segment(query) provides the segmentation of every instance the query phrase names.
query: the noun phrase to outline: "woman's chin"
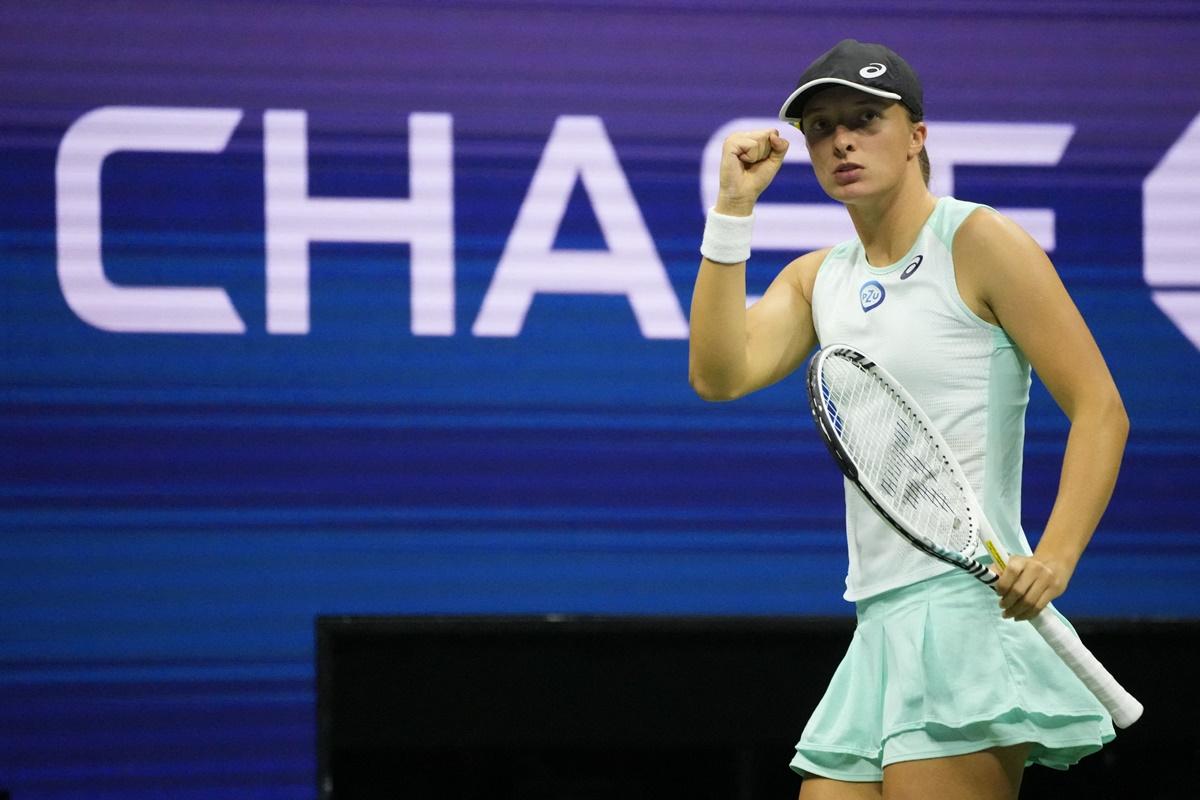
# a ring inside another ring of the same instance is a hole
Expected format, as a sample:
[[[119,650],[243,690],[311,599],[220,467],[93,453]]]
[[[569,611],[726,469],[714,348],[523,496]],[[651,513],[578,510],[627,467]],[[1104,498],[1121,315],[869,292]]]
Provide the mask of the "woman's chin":
[[[852,205],[871,196],[871,191],[861,181],[842,186],[835,184],[824,187],[827,195],[834,201],[847,205]]]

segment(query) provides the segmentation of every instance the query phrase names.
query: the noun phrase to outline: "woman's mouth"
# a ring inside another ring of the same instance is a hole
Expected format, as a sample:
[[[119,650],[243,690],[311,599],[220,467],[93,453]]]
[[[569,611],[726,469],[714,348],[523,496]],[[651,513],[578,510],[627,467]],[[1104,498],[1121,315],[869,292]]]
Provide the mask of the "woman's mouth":
[[[847,162],[839,165],[835,170],[834,175],[835,181],[840,185],[846,185],[856,181],[860,178],[864,168],[859,164],[851,162]]]

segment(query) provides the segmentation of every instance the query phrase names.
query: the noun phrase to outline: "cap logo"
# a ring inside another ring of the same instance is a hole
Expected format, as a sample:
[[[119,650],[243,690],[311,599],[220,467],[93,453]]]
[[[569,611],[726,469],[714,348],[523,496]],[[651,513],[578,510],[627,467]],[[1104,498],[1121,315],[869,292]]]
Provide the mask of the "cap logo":
[[[877,77],[883,74],[887,71],[886,65],[878,62],[873,62],[864,67],[859,70],[859,75],[864,78],[868,79]]]

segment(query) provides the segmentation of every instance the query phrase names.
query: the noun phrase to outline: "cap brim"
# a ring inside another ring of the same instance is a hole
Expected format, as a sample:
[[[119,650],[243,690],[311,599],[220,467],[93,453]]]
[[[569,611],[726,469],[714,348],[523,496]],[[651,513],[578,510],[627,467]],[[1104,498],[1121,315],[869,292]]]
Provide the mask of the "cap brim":
[[[898,101],[903,100],[899,94],[867,86],[838,78],[821,78],[806,83],[797,88],[787,99],[782,106],[779,113],[779,119],[789,122],[797,122],[801,121],[802,106],[789,115],[789,107],[807,92],[818,85],[831,84],[842,85],[873,95]]]

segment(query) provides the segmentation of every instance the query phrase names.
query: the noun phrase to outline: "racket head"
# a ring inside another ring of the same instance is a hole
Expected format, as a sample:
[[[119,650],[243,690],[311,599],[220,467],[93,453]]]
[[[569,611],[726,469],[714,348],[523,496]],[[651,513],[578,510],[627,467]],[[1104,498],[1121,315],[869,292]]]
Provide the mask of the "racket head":
[[[842,473],[889,524],[912,545],[934,557],[964,569],[986,583],[993,583],[997,577],[975,559],[983,518],[976,498],[959,464],[929,418],[899,382],[865,353],[846,345],[828,345],[811,358],[807,372],[809,404],[818,431]]]

